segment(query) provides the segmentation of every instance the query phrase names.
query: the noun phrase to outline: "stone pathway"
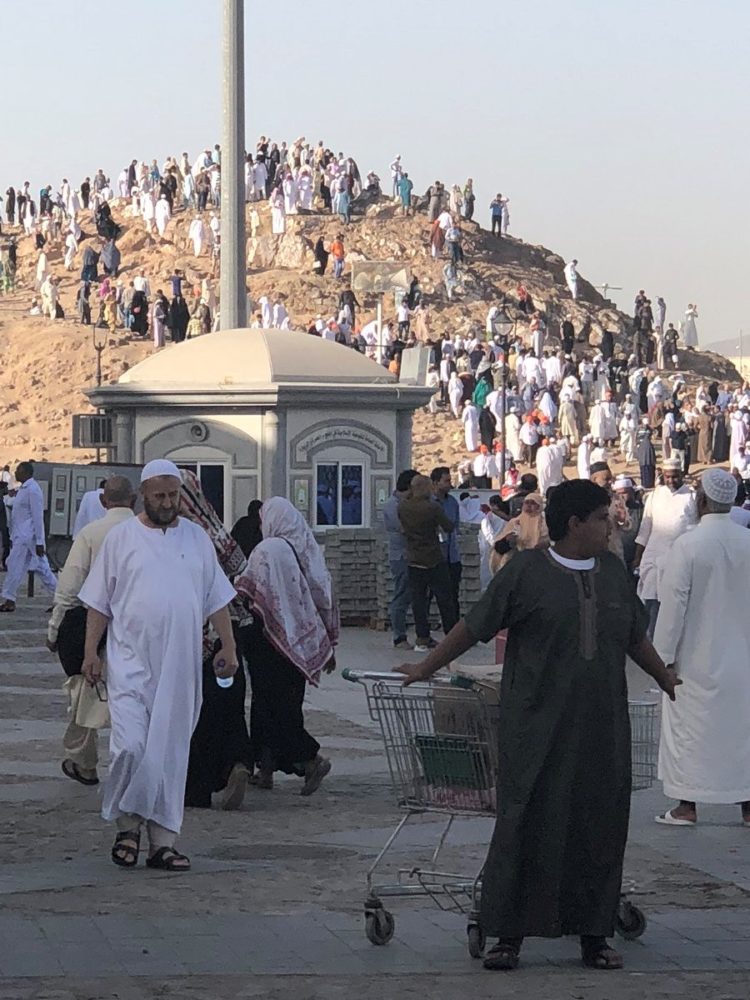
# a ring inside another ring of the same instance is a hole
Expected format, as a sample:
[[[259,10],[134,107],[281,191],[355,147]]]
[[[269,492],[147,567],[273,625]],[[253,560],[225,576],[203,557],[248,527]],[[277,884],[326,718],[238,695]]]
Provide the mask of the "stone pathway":
[[[12,983],[57,983],[53,997],[97,996],[90,984],[171,981],[178,977],[218,976],[215,996],[257,995],[235,991],[236,977],[276,977],[305,976],[307,983],[350,980],[371,985],[382,977],[414,977],[414,983],[439,975],[444,984],[471,975],[473,995],[483,996],[489,976],[467,954],[465,918],[417,900],[397,899],[388,903],[396,918],[395,938],[387,947],[373,947],[365,937],[362,915],[365,870],[398,821],[385,760],[361,690],[337,677],[309,696],[309,714],[334,762],[334,771],[318,797],[301,801],[292,782],[283,782],[264,800],[257,791],[242,813],[191,813],[185,835],[195,868],[189,876],[168,876],[147,871],[122,872],[108,861],[109,833],[97,818],[97,796],[60,776],[59,747],[65,709],[58,663],[44,650],[44,598],[21,602],[18,613],[0,620],[0,797],[7,819],[0,840],[0,999],[33,996]],[[648,915],[648,929],[638,942],[621,942],[628,973],[610,978],[608,997],[627,997],[628,977],[647,973],[662,982],[685,984],[693,973],[719,973],[724,997],[748,997],[750,988],[734,993],[734,982],[750,983],[750,836],[731,808],[706,808],[697,829],[661,828],[652,819],[664,802],[657,788],[635,794],[627,870],[637,883],[634,899]],[[581,979],[575,941],[533,941],[524,950],[519,982],[552,976]],[[339,658],[341,666],[390,668],[397,660],[383,634],[347,629]],[[450,864],[465,864],[468,873],[480,862],[493,821],[478,817],[456,821],[450,839]],[[441,818],[427,816],[407,828],[393,855],[396,864],[408,866],[436,843]],[[83,992],[62,993],[64,983],[88,983]]]

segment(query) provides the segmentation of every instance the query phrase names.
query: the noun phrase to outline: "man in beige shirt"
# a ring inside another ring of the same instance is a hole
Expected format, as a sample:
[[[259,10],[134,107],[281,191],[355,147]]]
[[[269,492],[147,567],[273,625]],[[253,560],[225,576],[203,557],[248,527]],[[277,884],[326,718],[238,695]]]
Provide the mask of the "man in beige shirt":
[[[132,485],[125,477],[115,475],[105,482],[101,500],[106,512],[103,517],[88,524],[78,533],[59,577],[51,616],[48,624],[47,647],[58,654],[68,677],[80,676],[84,645],[86,622],[86,610],[78,597],[104,539],[112,528],[133,516],[135,493]],[[98,761],[97,730],[79,725],[76,721],[78,698],[71,697],[71,720],[63,738],[64,758],[62,764],[63,772],[72,779],[89,786],[98,784],[97,765]]]

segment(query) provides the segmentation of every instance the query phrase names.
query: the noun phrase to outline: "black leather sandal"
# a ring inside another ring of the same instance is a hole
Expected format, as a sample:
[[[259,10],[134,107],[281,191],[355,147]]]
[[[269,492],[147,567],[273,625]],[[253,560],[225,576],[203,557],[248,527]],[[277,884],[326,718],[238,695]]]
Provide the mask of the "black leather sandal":
[[[113,845],[111,855],[113,863],[120,867],[127,868],[131,868],[137,865],[140,846],[141,831],[136,831],[125,831],[117,834]]]
[[[624,964],[623,957],[607,944],[606,939],[593,938],[588,940],[581,939],[581,956],[584,967],[599,970],[618,970],[623,968]]]
[[[173,847],[165,846],[160,848],[146,860],[146,866],[153,869],[171,872],[185,872],[190,870],[190,860],[184,855],[179,853]]]
[[[499,941],[486,954],[483,963],[484,968],[493,971],[510,971],[514,970],[518,967],[520,960],[520,944],[504,941]]]

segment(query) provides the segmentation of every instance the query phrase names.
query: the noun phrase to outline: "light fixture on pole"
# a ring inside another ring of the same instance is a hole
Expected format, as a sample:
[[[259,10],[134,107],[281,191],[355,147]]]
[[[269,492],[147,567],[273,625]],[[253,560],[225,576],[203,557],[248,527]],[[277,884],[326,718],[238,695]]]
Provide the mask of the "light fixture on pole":
[[[96,324],[92,328],[92,334],[93,346],[96,353],[96,384],[98,388],[102,383],[102,352],[106,349],[108,336],[109,331],[107,327],[100,327]]]
[[[96,384],[98,388],[102,383],[102,353],[106,349],[109,331],[107,327],[100,327],[95,323],[92,328],[92,336],[93,346],[96,353]],[[96,459],[97,465],[100,461],[101,451],[98,445],[96,451]],[[98,408],[96,412],[100,412]]]

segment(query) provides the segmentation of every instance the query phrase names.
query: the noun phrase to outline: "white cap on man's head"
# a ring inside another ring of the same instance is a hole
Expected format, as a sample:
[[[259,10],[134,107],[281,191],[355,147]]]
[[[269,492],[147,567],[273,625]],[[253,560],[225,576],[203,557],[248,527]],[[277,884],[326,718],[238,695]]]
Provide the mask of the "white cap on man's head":
[[[681,459],[677,458],[670,458],[662,461],[662,469],[665,471],[682,471],[683,467],[683,463]]]
[[[180,472],[177,466],[171,461],[164,459],[156,459],[147,463],[142,470],[140,482],[143,483],[150,479],[158,477],[169,476],[174,477],[181,480]]]
[[[613,482],[612,487],[614,490],[629,489],[634,489],[635,485],[633,479],[624,475],[618,475]]]
[[[728,472],[722,469],[715,468],[704,471],[700,479],[701,488],[708,498],[718,504],[727,505],[733,504],[737,495],[737,483],[734,477]]]

